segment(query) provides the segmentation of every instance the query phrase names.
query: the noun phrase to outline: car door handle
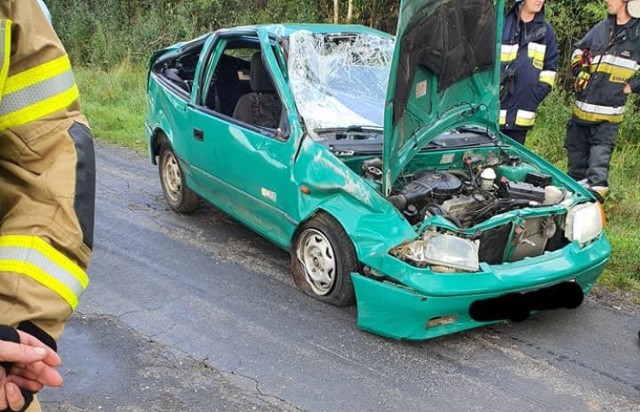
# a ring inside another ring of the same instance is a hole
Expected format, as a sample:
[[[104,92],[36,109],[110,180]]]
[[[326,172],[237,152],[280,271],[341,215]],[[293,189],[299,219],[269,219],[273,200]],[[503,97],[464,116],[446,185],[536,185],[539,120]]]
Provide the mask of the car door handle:
[[[203,130],[196,128],[193,129],[193,134],[195,140],[202,141],[204,140],[204,134]]]

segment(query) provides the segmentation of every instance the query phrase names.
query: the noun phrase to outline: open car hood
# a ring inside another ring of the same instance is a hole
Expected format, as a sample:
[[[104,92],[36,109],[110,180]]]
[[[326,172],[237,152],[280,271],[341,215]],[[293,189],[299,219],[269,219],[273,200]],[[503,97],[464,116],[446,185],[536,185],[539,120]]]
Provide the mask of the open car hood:
[[[402,0],[401,5],[393,61],[391,68],[384,115],[383,183],[385,195],[389,194],[393,184],[403,169],[418,151],[431,141],[446,131],[464,125],[473,124],[497,130],[499,109],[498,88],[500,67],[495,55],[501,39],[496,35],[501,26],[504,0],[477,0]]]

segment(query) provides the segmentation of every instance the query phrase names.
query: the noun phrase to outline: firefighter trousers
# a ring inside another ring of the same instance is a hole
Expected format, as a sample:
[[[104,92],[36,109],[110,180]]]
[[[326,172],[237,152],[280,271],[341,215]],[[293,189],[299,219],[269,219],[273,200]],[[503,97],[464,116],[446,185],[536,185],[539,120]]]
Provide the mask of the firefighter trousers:
[[[568,174],[576,180],[588,179],[589,186],[609,186],[608,177],[610,161],[612,156],[616,137],[618,132],[619,123],[604,122],[591,124],[581,124],[573,118],[567,124],[565,143],[568,159]]]

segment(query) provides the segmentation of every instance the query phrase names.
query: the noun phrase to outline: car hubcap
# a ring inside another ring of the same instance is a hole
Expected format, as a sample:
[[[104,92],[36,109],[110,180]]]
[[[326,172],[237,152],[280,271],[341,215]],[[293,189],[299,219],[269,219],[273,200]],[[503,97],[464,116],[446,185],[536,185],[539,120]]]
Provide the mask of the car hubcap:
[[[176,202],[180,201],[180,195],[182,188],[182,184],[181,175],[177,160],[173,154],[167,152],[163,170],[163,178],[167,194],[171,201]]]
[[[307,229],[301,235],[297,247],[297,256],[303,267],[305,272],[305,278],[308,283],[315,294],[321,296],[327,295],[331,290],[335,281],[335,269],[336,265],[334,252],[328,239],[320,232],[314,229]]]

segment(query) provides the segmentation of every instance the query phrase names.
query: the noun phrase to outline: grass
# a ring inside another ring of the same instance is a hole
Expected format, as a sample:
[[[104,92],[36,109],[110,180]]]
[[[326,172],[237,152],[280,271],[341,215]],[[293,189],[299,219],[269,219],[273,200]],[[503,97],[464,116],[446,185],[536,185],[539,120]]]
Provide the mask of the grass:
[[[93,133],[99,140],[132,148],[139,152],[145,150],[146,144],[144,128],[144,120],[146,108],[146,70],[125,64],[121,65],[108,71],[82,68],[73,70],[80,89],[83,112],[89,120]]]
[[[640,116],[637,111],[627,114],[618,137],[618,143],[611,162],[610,181],[611,186],[605,206],[608,219],[606,234],[613,247],[611,262],[598,282],[602,285],[633,292],[640,300],[640,168],[636,165],[640,156],[640,127]],[[108,71],[81,68],[75,70],[79,85],[85,114],[88,118],[95,136],[100,140],[132,148],[140,152],[145,151],[144,120],[146,105],[146,70],[125,64]],[[554,90],[540,108],[537,122],[527,141],[527,146],[549,160],[561,169],[566,170],[566,155],[563,146],[566,122],[570,118],[569,99],[566,94]]]

